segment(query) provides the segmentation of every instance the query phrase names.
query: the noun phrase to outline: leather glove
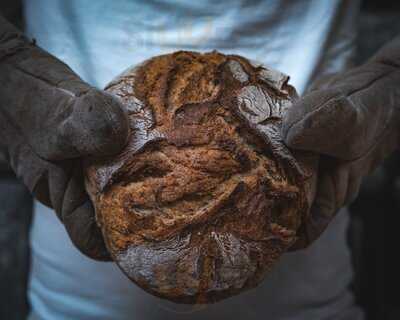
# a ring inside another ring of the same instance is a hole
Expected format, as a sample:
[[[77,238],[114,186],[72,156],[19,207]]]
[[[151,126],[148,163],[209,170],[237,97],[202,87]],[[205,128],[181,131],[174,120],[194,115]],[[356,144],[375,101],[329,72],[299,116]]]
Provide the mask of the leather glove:
[[[39,201],[54,209],[60,219],[64,224],[73,244],[85,254],[96,259],[104,260],[109,258],[99,229],[95,222],[94,209],[85,190],[82,163],[83,157],[95,157],[112,154],[120,151],[126,142],[129,130],[127,116],[120,102],[114,97],[85,83],[67,66],[29,41],[10,24],[0,16],[0,125],[1,145],[12,168]]]
[[[400,106],[400,36],[383,48],[364,65],[336,75],[322,81],[288,111],[283,120],[282,135],[286,143],[290,148],[315,152],[320,155],[317,189],[308,220],[304,223],[299,233],[300,239],[294,248],[302,248],[314,241],[323,231],[339,209],[353,200],[357,195],[363,177],[373,170],[399,146]]]

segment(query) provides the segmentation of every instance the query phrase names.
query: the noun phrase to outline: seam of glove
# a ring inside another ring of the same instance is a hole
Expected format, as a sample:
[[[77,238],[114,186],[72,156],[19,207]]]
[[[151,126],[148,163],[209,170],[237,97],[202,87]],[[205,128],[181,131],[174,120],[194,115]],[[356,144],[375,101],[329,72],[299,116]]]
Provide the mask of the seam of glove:
[[[17,70],[25,74],[26,75],[30,76],[36,80],[40,80],[49,85],[50,86],[57,88],[70,95],[73,97],[79,97],[86,94],[86,93],[95,88],[89,85],[87,85],[87,89],[83,90],[76,94],[72,91],[66,89],[60,86],[61,84],[70,82],[62,79],[61,80],[57,82],[53,82],[48,79],[44,77],[41,77],[28,71],[20,66],[21,65],[13,64],[13,67]]]
[[[67,191],[70,187],[71,184],[74,177],[74,173],[72,171],[64,190],[61,202],[61,206],[60,219],[64,224],[64,215],[67,214],[67,215],[72,213],[80,207],[88,200],[83,197],[82,201],[81,201],[68,212],[69,213],[63,212],[63,208],[67,207],[66,206],[65,200],[66,202],[66,195]]]
[[[385,58],[384,58],[374,61],[377,63],[382,64],[388,67],[392,67],[399,71],[400,68],[400,63],[399,63],[396,61]]]
[[[45,78],[35,75],[18,65],[13,65],[14,68],[19,71],[37,80],[43,81],[45,83],[50,86],[55,87],[61,90],[62,90],[73,97],[76,97],[76,95],[72,92],[68,90],[63,89],[58,86],[60,83],[65,82],[62,80],[58,82],[54,83]],[[87,91],[83,93],[83,94],[87,92]]]

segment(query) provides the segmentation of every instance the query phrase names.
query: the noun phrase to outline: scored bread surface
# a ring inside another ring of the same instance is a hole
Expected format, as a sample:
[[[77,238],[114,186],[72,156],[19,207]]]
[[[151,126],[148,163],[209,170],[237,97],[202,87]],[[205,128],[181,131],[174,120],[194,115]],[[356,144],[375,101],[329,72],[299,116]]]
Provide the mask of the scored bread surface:
[[[150,293],[181,303],[208,303],[236,294],[259,283],[275,261],[296,241],[296,231],[307,213],[307,190],[308,168],[283,145],[280,133],[281,118],[296,97],[295,90],[287,84],[287,76],[241,57],[212,52],[204,54],[180,51],[172,54],[155,57],[125,72],[107,86],[106,90],[120,98],[128,111],[131,128],[129,143],[119,156],[93,161],[87,169],[87,189],[95,205],[97,219],[112,257],[128,277]]]

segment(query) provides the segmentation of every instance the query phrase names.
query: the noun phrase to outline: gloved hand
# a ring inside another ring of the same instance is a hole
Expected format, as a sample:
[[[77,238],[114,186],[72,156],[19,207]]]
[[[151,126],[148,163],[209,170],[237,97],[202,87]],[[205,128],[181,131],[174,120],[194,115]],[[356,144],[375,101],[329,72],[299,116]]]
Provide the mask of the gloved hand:
[[[73,243],[85,254],[93,258],[103,260],[108,258],[101,233],[95,221],[94,209],[85,190],[81,158],[90,156],[95,157],[118,152],[126,143],[129,130],[127,117],[123,108],[116,98],[83,82],[69,67],[33,44],[0,16],[0,126],[1,144],[6,150],[6,156],[13,169],[39,201],[53,208],[65,226]]]
[[[321,82],[314,88],[287,113],[283,121],[282,133],[286,144],[291,148],[312,151],[320,155],[320,165],[315,199],[311,208],[309,219],[303,225],[299,233],[300,239],[295,248],[305,247],[317,238],[327,226],[339,208],[349,203],[357,196],[363,176],[367,175],[381,163],[383,159],[396,149],[399,145],[400,110],[400,36],[383,48],[364,65],[333,76]]]

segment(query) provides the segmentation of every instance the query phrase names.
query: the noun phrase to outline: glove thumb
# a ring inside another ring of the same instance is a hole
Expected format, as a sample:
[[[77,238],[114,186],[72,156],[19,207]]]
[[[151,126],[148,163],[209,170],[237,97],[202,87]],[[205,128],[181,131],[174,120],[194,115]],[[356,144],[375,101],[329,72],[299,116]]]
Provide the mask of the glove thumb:
[[[360,129],[362,126],[364,114],[359,109],[354,107],[350,99],[334,90],[323,90],[319,91],[314,91],[307,95],[292,106],[283,117],[282,134],[285,143],[290,147],[294,149],[305,150],[334,157],[339,159],[348,160],[358,156],[358,154],[362,148],[356,144],[349,142],[358,140],[352,138],[361,134]]]
[[[48,160],[60,160],[85,156],[100,156],[114,154],[121,150],[127,140],[129,131],[129,127],[127,115],[120,101],[115,97],[103,91],[95,89],[91,89],[84,94],[74,97],[70,97],[66,103],[57,103],[60,108],[59,112],[53,113],[53,125],[48,127],[51,132],[45,135],[46,139],[43,143],[37,144],[38,140],[36,137],[33,142],[35,151],[42,157]]]

